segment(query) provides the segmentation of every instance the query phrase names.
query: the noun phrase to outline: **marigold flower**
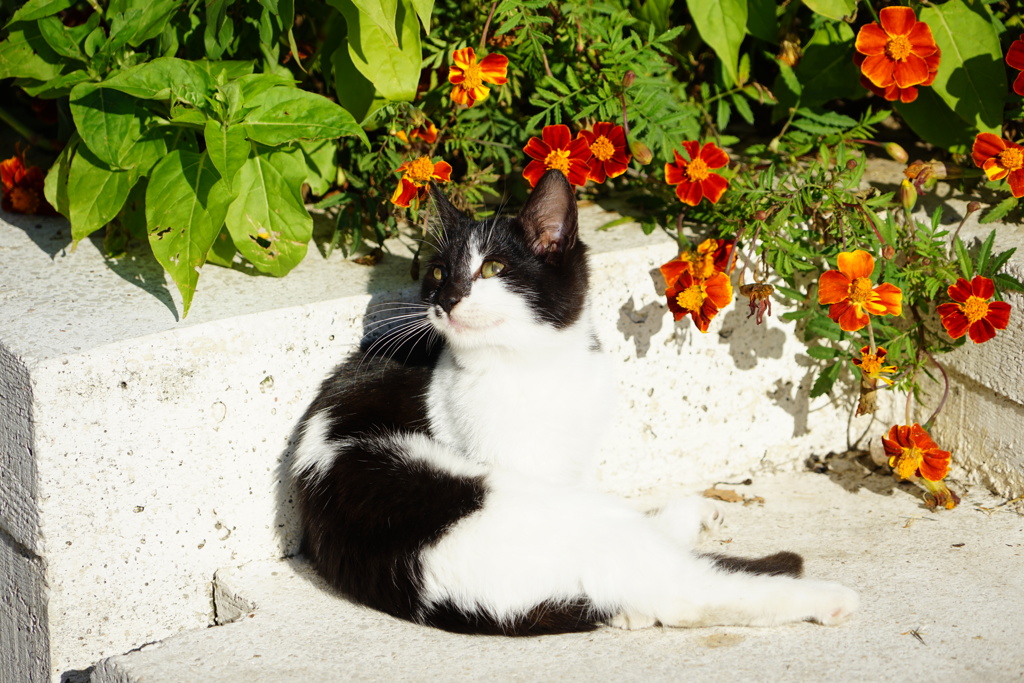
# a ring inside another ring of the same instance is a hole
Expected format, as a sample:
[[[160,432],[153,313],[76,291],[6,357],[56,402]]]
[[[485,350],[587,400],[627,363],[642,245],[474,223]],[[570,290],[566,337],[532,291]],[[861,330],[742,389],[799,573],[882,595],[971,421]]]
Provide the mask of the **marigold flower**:
[[[984,171],[989,180],[994,181],[1007,178],[1013,196],[1017,198],[1024,197],[1024,148],[1016,143],[999,137],[993,134],[983,132],[976,136],[972,149],[972,158],[975,164]]]
[[[913,10],[908,7],[893,6],[884,8],[879,12],[879,23],[870,23],[861,28],[855,40],[855,50],[866,57],[860,64],[861,72],[876,87],[886,89],[893,85],[904,90],[924,83],[929,80],[930,70],[927,58],[935,54],[938,49],[928,24],[918,21]]]
[[[683,272],[691,272],[696,279],[706,279],[710,277],[716,272],[726,272],[736,240],[708,238],[699,245],[696,250],[684,251],[674,259],[662,265],[660,270],[666,282],[667,287],[672,287],[681,276]]]
[[[23,151],[14,156],[0,162],[0,187],[2,187],[2,199],[0,199],[0,209],[13,213],[52,215],[56,213],[46,200],[44,194],[45,177],[41,169],[35,166],[25,166]]]
[[[503,86],[507,81],[508,58],[496,53],[489,54],[477,63],[474,48],[468,47],[453,52],[452,65],[449,70],[448,81],[454,85],[451,96],[456,103],[471,107],[476,103],[489,97],[489,88],[483,85],[484,82]]]
[[[428,121],[426,125],[422,125],[414,128],[407,133],[400,130],[392,131],[392,135],[396,136],[404,143],[409,144],[418,141],[422,141],[428,144],[432,144],[436,141],[438,134],[438,129],[434,124]]]
[[[395,172],[402,172],[403,176],[391,198],[391,202],[401,207],[409,207],[411,201],[420,198],[426,194],[426,188],[430,181],[434,180],[444,182],[449,182],[452,168],[446,161],[433,162],[428,156],[422,156],[415,160],[401,164]]]
[[[877,347],[876,351],[872,354],[869,346],[865,346],[860,349],[861,358],[853,358],[852,361],[861,371],[864,376],[870,379],[881,380],[890,386],[895,382],[884,375],[895,374],[898,370],[897,366],[884,366],[887,350],[882,347]]]
[[[530,183],[533,188],[547,170],[552,169],[561,171],[572,185],[581,186],[585,184],[591,172],[590,164],[592,153],[586,139],[581,136],[573,139],[569,128],[561,124],[543,127],[542,138],[532,137],[523,149],[526,154],[532,158],[523,171],[523,175]]]
[[[851,252],[841,252],[838,256],[838,270],[828,270],[819,277],[818,304],[831,305],[828,315],[845,331],[857,331],[869,323],[869,315],[902,315],[902,291],[890,282],[874,287],[870,277],[874,267],[874,258],[862,249]]]
[[[1021,71],[1014,81],[1012,88],[1017,95],[1024,96],[1024,35],[1013,42],[1008,49],[1005,59],[1007,65],[1016,70]]]
[[[862,73],[860,80],[861,86],[878,96],[890,101],[900,101],[904,103],[916,101],[918,94],[917,86],[932,86],[936,77],[941,57],[941,51],[937,47],[934,53],[925,58],[928,71],[928,75],[925,81],[913,86],[902,88],[893,81],[890,85],[883,88],[876,85]],[[860,53],[855,53],[854,58],[855,65],[861,68],[867,56]]]
[[[948,474],[950,463],[950,452],[941,450],[926,431],[917,423],[911,426],[901,425],[892,426],[887,436],[882,437],[883,448],[889,459],[889,465],[902,480],[917,476],[933,482],[941,481]]]
[[[759,326],[763,321],[764,314],[771,315],[771,295],[774,291],[774,287],[769,284],[755,283],[741,285],[739,289],[741,295],[747,296],[749,300],[749,310],[748,319],[756,314],[755,323]]]
[[[725,167],[729,161],[728,155],[713,143],[708,142],[702,148],[697,141],[683,141],[682,144],[689,156],[689,160],[685,159],[675,150],[675,163],[665,163],[665,176],[667,184],[676,185],[676,195],[682,202],[694,207],[705,197],[713,203],[717,203],[727,188],[728,180],[710,170]]]
[[[631,158],[624,131],[621,125],[616,125],[606,122],[599,122],[594,125],[593,130],[581,130],[579,135],[585,139],[593,156],[590,165],[589,179],[597,183],[603,183],[606,178],[615,178],[625,173]]]
[[[733,293],[732,285],[728,276],[721,272],[716,272],[706,279],[697,278],[687,269],[681,273],[678,279],[666,291],[668,306],[677,321],[689,315],[702,334],[707,332],[710,322],[718,312],[732,301]]]
[[[937,308],[942,324],[951,338],[957,339],[969,333],[971,340],[976,343],[982,343],[994,337],[997,329],[1001,330],[1007,328],[1011,307],[1009,303],[998,301],[989,301],[995,292],[992,280],[981,276],[975,276],[969,284],[963,277],[947,288],[947,293],[955,302],[941,304]]]

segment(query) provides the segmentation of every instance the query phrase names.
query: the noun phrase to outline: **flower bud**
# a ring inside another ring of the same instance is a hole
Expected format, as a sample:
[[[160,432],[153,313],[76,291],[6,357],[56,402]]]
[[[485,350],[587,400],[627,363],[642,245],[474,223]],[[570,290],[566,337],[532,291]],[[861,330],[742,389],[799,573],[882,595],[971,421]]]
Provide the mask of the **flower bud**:
[[[893,246],[887,244],[883,248],[881,253],[883,258],[886,260],[891,260],[895,255],[895,249]]]
[[[905,178],[901,183],[899,195],[901,204],[907,213],[912,211],[917,201],[918,193],[914,185],[910,180]]]
[[[633,156],[640,164],[645,165],[649,164],[653,159],[653,153],[647,145],[639,141],[635,140],[630,142],[630,150]]]
[[[975,201],[970,201],[967,206],[967,211],[968,215],[980,210],[981,206],[979,202]]]
[[[855,160],[851,159],[846,164],[846,166],[847,170],[851,170],[851,171],[857,168],[858,164],[859,163]]]
[[[768,217],[768,213],[764,210],[758,210],[754,215],[755,220],[764,222]]]
[[[636,75],[634,71],[628,70],[625,74],[623,78],[622,84],[623,88],[628,88],[633,85]]]
[[[890,142],[885,144],[885,149],[891,158],[901,163],[907,163],[909,156],[905,149],[895,142]]]

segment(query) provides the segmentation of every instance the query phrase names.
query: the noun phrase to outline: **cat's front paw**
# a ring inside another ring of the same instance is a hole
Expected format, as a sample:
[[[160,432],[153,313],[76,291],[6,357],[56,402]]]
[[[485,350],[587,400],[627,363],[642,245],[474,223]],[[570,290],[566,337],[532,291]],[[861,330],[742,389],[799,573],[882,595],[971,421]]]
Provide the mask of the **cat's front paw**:
[[[808,620],[827,626],[836,626],[849,620],[859,607],[859,598],[857,593],[851,589],[836,583],[828,582],[815,582],[812,597],[813,606]]]

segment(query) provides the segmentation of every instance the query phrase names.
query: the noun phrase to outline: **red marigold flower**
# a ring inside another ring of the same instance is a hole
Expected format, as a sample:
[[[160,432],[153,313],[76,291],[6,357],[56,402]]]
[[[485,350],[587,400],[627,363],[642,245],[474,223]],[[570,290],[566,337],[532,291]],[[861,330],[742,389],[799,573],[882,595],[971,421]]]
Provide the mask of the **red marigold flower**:
[[[948,473],[950,464],[950,452],[941,450],[926,431],[917,423],[911,426],[901,425],[893,426],[886,437],[881,437],[885,452],[889,459],[889,465],[900,478],[907,479],[916,475],[933,482],[941,481]]]
[[[728,276],[721,272],[716,272],[706,279],[696,278],[687,268],[666,291],[668,306],[677,321],[689,314],[694,323],[703,334],[707,332],[710,322],[718,312],[732,301],[733,293],[732,285]]]
[[[1024,96],[1024,35],[1013,42],[1008,49],[1005,59],[1006,63],[1013,69],[1021,71],[1014,81],[1012,88],[1017,95]]]
[[[625,173],[631,158],[624,131],[621,125],[616,125],[606,122],[599,122],[594,125],[593,130],[581,130],[579,135],[585,139],[593,156],[590,165],[589,179],[597,183],[603,183],[606,178],[615,178]]]
[[[845,331],[858,331],[869,323],[869,315],[902,315],[902,290],[888,282],[874,287],[870,277],[874,267],[874,258],[862,249],[851,252],[841,252],[838,256],[838,270],[828,270],[819,277],[818,304],[831,305],[828,315]]]
[[[897,366],[884,366],[885,358],[887,354],[887,350],[882,347],[877,347],[876,352],[872,354],[869,346],[865,346],[860,349],[861,354],[860,358],[853,358],[852,361],[861,371],[865,377],[876,380],[879,379],[889,385],[893,385],[894,381],[884,375],[897,373],[898,369]]]
[[[1010,304],[1000,301],[990,301],[995,291],[992,280],[981,276],[975,276],[969,284],[963,277],[947,288],[947,293],[955,302],[941,304],[937,308],[942,324],[951,338],[957,339],[969,333],[971,340],[976,343],[982,343],[994,337],[997,329],[1001,330],[1007,328],[1011,308]]]
[[[661,266],[660,270],[665,280],[667,290],[678,287],[678,282],[683,273],[688,272],[696,279],[701,280],[708,279],[717,272],[726,272],[735,243],[735,240],[708,238],[694,250],[685,251],[675,258]]]
[[[728,180],[710,170],[725,167],[729,161],[728,155],[713,143],[707,143],[701,148],[697,141],[684,141],[682,144],[689,156],[689,160],[684,159],[678,152],[674,150],[675,163],[665,163],[665,176],[667,184],[676,185],[676,195],[682,202],[694,207],[705,197],[713,203],[717,203],[728,186]]]
[[[586,139],[582,137],[572,138],[570,130],[567,126],[561,124],[545,126],[542,131],[542,138],[531,137],[523,150],[533,160],[528,163],[523,172],[523,176],[529,181],[533,188],[547,170],[552,169],[561,171],[572,185],[581,186],[585,184],[591,172],[590,164],[592,153]]]
[[[2,187],[2,199],[0,199],[0,208],[11,213],[36,214],[52,215],[56,213],[46,200],[44,194],[45,175],[38,166],[25,166],[23,152],[0,162],[0,187]]]
[[[972,148],[972,158],[975,164],[984,171],[989,180],[994,181],[1007,178],[1013,196],[1019,198],[1024,196],[1024,147],[1008,140],[1003,139],[993,134],[984,132],[977,135]]]
[[[403,176],[391,198],[391,202],[401,207],[409,207],[411,201],[422,197],[426,191],[426,187],[431,180],[449,182],[452,168],[446,161],[433,162],[428,156],[423,156],[413,161],[403,163],[395,172],[402,172]]]
[[[884,8],[879,12],[879,23],[867,24],[860,29],[855,42],[855,49],[866,57],[860,65],[863,74],[878,88],[887,88],[894,84],[899,88],[904,89],[923,84],[929,79],[929,65],[927,61],[938,49],[928,24],[918,21],[913,10],[908,7],[893,6]]]
[[[894,80],[890,85],[883,88],[875,85],[863,72],[859,80],[861,85],[876,95],[882,97],[888,101],[900,101],[904,103],[909,103],[915,101],[918,95],[917,85],[901,88]],[[923,86],[932,86],[936,77],[941,56],[941,50],[936,47],[935,52],[924,59],[928,69],[928,77],[918,85]],[[858,52],[854,56],[855,65],[861,68],[867,56]]]
[[[476,103],[489,97],[489,89],[483,83],[502,85],[507,82],[508,58],[496,53],[489,54],[477,63],[474,49],[469,47],[454,51],[448,79],[454,86],[451,96],[456,103],[471,107]]]

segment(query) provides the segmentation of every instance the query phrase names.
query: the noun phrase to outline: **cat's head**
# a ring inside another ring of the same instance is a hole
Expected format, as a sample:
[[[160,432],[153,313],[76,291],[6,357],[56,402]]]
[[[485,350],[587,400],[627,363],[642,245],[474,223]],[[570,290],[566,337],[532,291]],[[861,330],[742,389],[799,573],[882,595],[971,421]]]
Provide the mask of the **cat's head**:
[[[427,318],[455,349],[494,346],[518,347],[549,342],[579,321],[585,307],[588,276],[585,247],[578,239],[577,209],[574,191],[560,171],[549,171],[542,177],[517,217],[500,216],[476,222],[452,206],[439,190],[432,190],[432,199],[441,225],[436,236],[437,250],[423,270],[422,298],[428,306]]]

